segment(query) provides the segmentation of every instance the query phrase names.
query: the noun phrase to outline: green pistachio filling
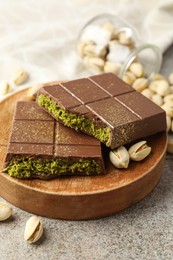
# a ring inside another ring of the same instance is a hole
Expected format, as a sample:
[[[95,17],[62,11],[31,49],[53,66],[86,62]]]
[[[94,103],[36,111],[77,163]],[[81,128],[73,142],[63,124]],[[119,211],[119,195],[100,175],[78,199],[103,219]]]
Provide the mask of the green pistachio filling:
[[[38,104],[49,112],[54,115],[54,117],[60,120],[67,126],[74,129],[78,130],[83,131],[95,137],[108,146],[109,146],[110,140],[110,131],[108,127],[106,127],[102,128],[97,126],[90,120],[84,116],[82,115],[78,115],[68,112],[65,110],[59,107],[57,107],[56,103],[49,98],[50,97],[45,96],[42,94],[40,94],[37,99]]]
[[[100,174],[102,169],[100,164],[94,160],[82,159],[77,160],[79,161],[74,161],[70,160],[57,158],[58,159],[42,159],[25,158],[21,159],[11,159],[7,166],[2,172],[6,172],[9,176],[19,178],[32,178],[32,176],[38,177],[37,176],[45,177],[49,175],[55,175],[59,176],[68,174],[69,175],[74,175],[77,173],[83,175],[93,175]]]

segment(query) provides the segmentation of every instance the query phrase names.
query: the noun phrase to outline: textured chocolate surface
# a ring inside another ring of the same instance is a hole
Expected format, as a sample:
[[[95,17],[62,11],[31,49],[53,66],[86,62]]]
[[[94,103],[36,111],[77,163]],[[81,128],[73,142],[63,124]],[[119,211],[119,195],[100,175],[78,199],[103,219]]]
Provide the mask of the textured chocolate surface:
[[[100,174],[105,173],[104,167],[104,163],[102,157],[102,153],[101,144],[98,140],[93,137],[86,135],[82,133],[78,133],[74,130],[66,127],[59,123],[54,119],[46,112],[38,106],[36,102],[27,102],[19,101],[16,106],[16,110],[14,115],[13,126],[10,139],[6,158],[5,163],[6,167],[11,159],[28,158],[36,159],[40,158],[44,160],[45,159],[52,159],[56,158],[67,159],[72,162],[78,162],[79,159],[94,160],[100,165]],[[46,179],[56,177],[56,174],[52,174],[45,176],[39,176],[36,174],[31,177],[41,178]],[[81,175],[81,172],[75,172],[76,173],[71,175]],[[70,175],[67,171],[64,175]]]
[[[106,145],[113,148],[126,144],[139,138],[142,138],[166,130],[166,122],[165,111],[141,94],[137,92],[131,87],[129,86],[112,73],[107,73],[87,78],[75,80],[55,85],[50,85],[42,87],[38,92],[38,96],[41,94],[48,97],[53,101],[56,102],[57,107],[64,109],[69,112],[76,114],[84,115],[85,117],[90,119],[94,124],[103,127],[108,127],[110,130],[110,142]]]

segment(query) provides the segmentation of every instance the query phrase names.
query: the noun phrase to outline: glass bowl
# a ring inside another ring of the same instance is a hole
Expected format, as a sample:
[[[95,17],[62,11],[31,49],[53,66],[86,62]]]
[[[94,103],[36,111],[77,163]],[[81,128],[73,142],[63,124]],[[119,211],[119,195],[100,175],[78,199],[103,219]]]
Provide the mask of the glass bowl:
[[[81,59],[85,66],[92,74],[108,72],[112,72],[122,78],[128,69],[130,65],[134,62],[139,62],[144,66],[145,76],[149,78],[153,73],[158,73],[160,69],[162,62],[162,54],[160,49],[155,45],[143,42],[138,32],[135,28],[125,21],[114,15],[110,14],[102,14],[97,16],[96,16],[87,22],[80,31],[80,32],[77,38],[77,51]]]

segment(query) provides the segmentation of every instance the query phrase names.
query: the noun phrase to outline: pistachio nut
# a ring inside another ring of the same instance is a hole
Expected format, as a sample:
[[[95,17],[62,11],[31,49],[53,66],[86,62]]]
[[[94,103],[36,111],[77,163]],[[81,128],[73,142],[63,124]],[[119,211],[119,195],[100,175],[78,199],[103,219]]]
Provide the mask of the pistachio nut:
[[[155,93],[157,92],[157,80],[154,80],[150,82],[149,87],[150,90]]]
[[[39,218],[36,216],[31,216],[26,223],[24,234],[24,239],[30,243],[33,243],[39,240],[41,237],[43,233],[43,225]]]
[[[147,89],[142,90],[141,94],[148,98],[148,99],[152,99],[153,93],[149,88],[145,88]]]
[[[163,103],[163,98],[158,94],[154,94],[152,97],[152,101],[159,106],[161,106]]]
[[[14,74],[13,77],[13,81],[15,85],[20,85],[26,82],[29,76],[27,72],[22,68],[18,69]]]
[[[152,81],[157,80],[165,80],[165,77],[162,75],[158,73],[153,73],[150,78],[151,78]]]
[[[127,71],[123,77],[123,81],[130,85],[134,84],[133,83],[136,79],[135,75],[131,72],[129,71]]]
[[[4,95],[10,92],[11,91],[11,87],[8,82],[4,81],[0,81],[0,94]]]
[[[173,85],[170,85],[170,93],[173,94]]]
[[[89,44],[85,46],[83,52],[84,50],[84,55],[91,57],[104,57],[106,53],[106,47],[99,46],[94,44]]]
[[[115,167],[118,168],[127,168],[129,163],[130,158],[129,155],[128,151],[127,150],[124,146],[121,146],[117,148],[111,151],[110,150],[109,156],[110,160]]]
[[[118,32],[116,28],[115,27],[113,32],[112,32],[110,40],[118,40]]]
[[[168,133],[171,129],[171,119],[167,114],[166,119],[167,127],[167,131]]]
[[[165,103],[160,107],[165,110],[166,114],[167,115],[171,117],[172,119],[173,117],[173,106],[172,108],[169,104]]]
[[[0,202],[0,221],[3,221],[7,219],[11,216],[13,211],[11,206],[8,204],[4,202]]]
[[[125,45],[129,45],[133,43],[132,37],[127,35],[127,33],[122,31],[123,32],[119,32],[118,37],[120,43]]]
[[[104,68],[104,72],[107,73],[107,72],[111,72],[117,75],[119,74],[120,70],[121,67],[112,62],[106,61],[108,62],[105,62]]]
[[[142,77],[144,74],[144,66],[143,68],[142,64],[135,62],[131,64],[129,68],[129,72],[130,71],[137,77]]]
[[[107,22],[102,25],[102,29],[109,32],[110,34],[110,40],[113,40],[118,39],[118,35],[117,30],[114,25],[110,22]]]
[[[96,57],[92,57],[92,58],[86,56],[85,58],[84,56],[84,63],[95,70],[95,71],[100,72],[104,71],[103,70],[104,65],[104,61],[100,58]]]
[[[151,147],[149,147],[146,143],[146,141],[141,141],[131,146],[128,151],[130,156],[130,159],[136,161],[140,161],[147,157],[150,153],[151,151]]]
[[[112,33],[114,33],[115,29],[114,25],[110,22],[106,22],[102,25],[102,29],[103,29]]]
[[[35,85],[30,88],[29,89],[27,93],[27,98],[30,100],[34,100],[32,101],[36,100],[36,96],[37,92],[41,87],[43,85],[39,84],[37,84]]]
[[[170,105],[171,106],[173,106],[173,94],[169,94],[164,97],[164,102]]]
[[[170,93],[170,89],[169,84],[166,80],[157,80],[156,82],[155,80],[156,89],[156,93],[162,96],[165,96],[169,94]]]
[[[85,57],[84,56],[84,47],[86,46],[85,42],[80,42],[77,47],[77,51],[81,58]]]
[[[147,88],[148,86],[148,80],[145,78],[137,78],[133,83],[132,87],[137,91],[140,92]]]

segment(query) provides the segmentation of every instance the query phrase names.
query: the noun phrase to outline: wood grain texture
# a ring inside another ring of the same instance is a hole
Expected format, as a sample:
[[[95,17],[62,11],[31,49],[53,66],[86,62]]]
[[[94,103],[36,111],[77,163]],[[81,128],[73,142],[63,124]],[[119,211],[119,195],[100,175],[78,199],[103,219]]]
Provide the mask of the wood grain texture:
[[[166,133],[161,133],[146,139],[152,148],[152,153],[148,158],[140,162],[130,162],[129,169],[121,170],[115,169],[108,161],[107,174],[103,176],[81,177],[63,177],[48,181],[38,180],[19,180],[2,173],[0,175],[0,195],[5,199],[14,205],[26,211],[39,215],[51,218],[56,218],[70,220],[75,220],[94,219],[104,217],[125,209],[142,199],[153,190],[159,180],[163,170],[165,153],[166,153]],[[12,123],[13,113],[16,101],[21,100],[27,100],[27,88],[8,97],[0,103],[0,169],[2,167]]]

